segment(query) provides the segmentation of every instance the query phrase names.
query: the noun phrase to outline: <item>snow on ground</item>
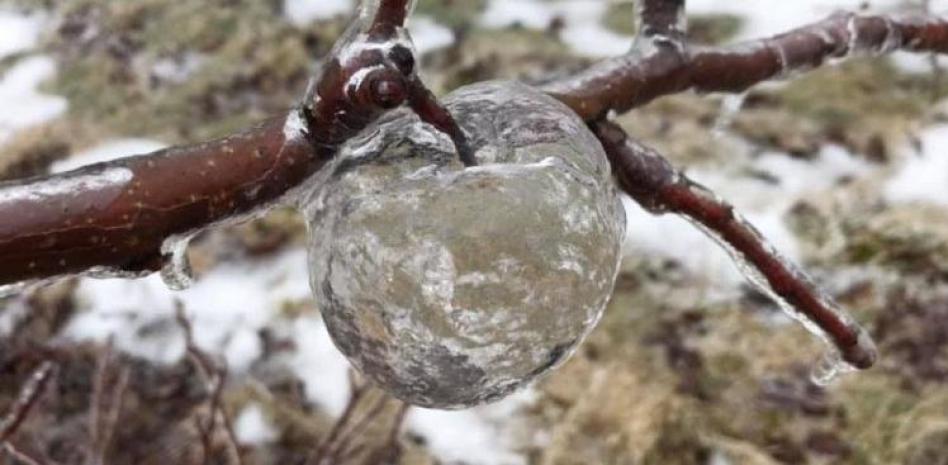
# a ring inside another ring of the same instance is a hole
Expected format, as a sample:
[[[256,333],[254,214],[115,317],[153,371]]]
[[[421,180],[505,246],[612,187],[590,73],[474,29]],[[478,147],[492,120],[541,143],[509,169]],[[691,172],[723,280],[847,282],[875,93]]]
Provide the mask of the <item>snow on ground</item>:
[[[353,0],[284,0],[284,14],[292,23],[298,26],[305,26],[314,21],[320,19],[327,19],[342,15],[351,15],[355,8]]]
[[[48,21],[47,16],[39,13],[24,14],[0,7],[0,59],[15,53],[31,50],[36,44],[41,32]]]
[[[262,348],[257,332],[268,324],[286,303],[310,298],[305,250],[292,249],[270,258],[244,263],[224,263],[199,278],[192,287],[180,292],[169,291],[157,274],[141,279],[82,279],[76,292],[78,314],[65,330],[63,336],[68,339],[105,341],[112,337],[117,347],[127,352],[159,362],[172,363],[180,359],[184,350],[183,340],[174,320],[176,300],[180,300],[193,324],[196,344],[209,352],[222,354],[234,372],[242,371],[259,356]]]
[[[62,336],[70,339],[103,341],[112,336],[122,350],[159,361],[170,362],[182,357],[184,346],[173,318],[175,299],[181,299],[193,321],[199,346],[224,355],[235,372],[245,369],[261,352],[257,331],[274,320],[284,302],[309,298],[305,250],[293,249],[263,261],[222,264],[200,277],[191,289],[176,293],[168,290],[157,276],[136,280],[81,280],[77,293],[79,313]],[[783,223],[783,214],[797,197],[827,188],[842,176],[862,176],[870,169],[838,147],[827,147],[815,162],[800,161],[780,154],[767,154],[755,160],[753,168],[773,175],[780,183],[769,184],[754,178],[715,171],[689,173],[734,202],[786,255],[795,256],[796,241]],[[444,463],[470,463],[476,465],[516,465],[526,460],[512,450],[503,426],[536,395],[528,390],[498,404],[461,412],[444,412],[414,409],[408,418],[408,429],[424,437]],[[626,50],[630,39],[610,32],[600,25],[607,2],[596,0],[491,0],[481,21],[494,28],[518,22],[530,28],[546,28],[556,15],[567,20],[561,38],[579,52],[593,56],[612,55]],[[627,253],[665,255],[709,276],[713,285],[728,289],[743,281],[727,255],[689,224],[676,216],[653,217],[630,203]],[[302,378],[308,398],[334,414],[341,412],[349,396],[348,362],[335,348],[321,320],[316,316],[296,319],[288,330],[299,348],[286,362]],[[28,56],[14,63],[0,78],[0,143],[15,130],[52,119],[66,110],[65,100],[37,92],[38,83],[54,75],[54,62],[43,56]],[[861,0],[742,1],[690,0],[691,13],[729,12],[750,18],[742,38],[770,34],[823,17],[838,8],[856,8]],[[946,203],[948,189],[948,126],[936,126],[922,133],[923,153],[910,159],[886,187],[887,198],[893,202],[925,201]],[[0,57],[33,49],[45,19],[0,10]],[[121,156],[161,149],[163,143],[147,140],[116,140],[78,154],[53,166],[57,172]],[[353,0],[285,0],[286,16],[296,24],[352,12]],[[236,428],[242,441],[257,443],[272,440],[273,429],[258,406],[250,406],[237,417]],[[410,24],[420,50],[427,51],[451,44],[453,33],[429,18],[417,17]],[[872,1],[873,10],[891,8],[896,0]],[[948,9],[948,0],[937,0],[934,9]],[[3,311],[4,320],[16,314],[16,309]]]
[[[320,318],[302,318],[294,322],[291,331],[291,336],[297,345],[297,350],[289,361],[290,366],[303,382],[306,396],[330,414],[337,415],[342,413],[350,396],[350,387],[348,375],[351,366],[331,340],[326,327]]]
[[[63,98],[42,93],[37,89],[40,84],[54,75],[55,63],[51,58],[40,56],[34,56],[17,61],[15,65],[0,77],[0,100],[3,109],[0,113],[0,145],[9,139],[16,130],[34,126],[51,120],[63,114],[67,108],[67,101]]]
[[[279,438],[279,433],[267,418],[262,408],[256,404],[251,404],[243,409],[234,420],[234,432],[239,443],[241,444],[257,446],[267,444]]]
[[[420,55],[424,55],[432,51],[447,47],[455,42],[455,36],[453,31],[447,27],[438,23],[433,19],[426,16],[417,15],[409,21],[408,27],[417,51]]]
[[[34,55],[28,56],[13,62],[13,66],[0,76],[0,100],[3,110],[0,114],[0,144],[4,143],[17,130],[46,122],[64,113],[68,103],[61,97],[44,94],[38,91],[38,86],[53,75],[55,71],[55,63],[48,57]],[[25,14],[0,8],[0,60],[17,53],[27,54],[36,47],[41,32],[48,23],[48,17],[39,13]]]
[[[886,199],[894,203],[907,203],[922,202],[940,205],[948,205],[948,125],[939,125],[927,129],[920,135],[922,152],[908,156],[905,164],[895,176],[891,178],[885,187]]]
[[[85,165],[109,161],[137,154],[145,154],[165,148],[166,144],[157,141],[145,139],[118,139],[109,141],[84,151],[76,153],[65,159],[52,163],[50,170],[53,174],[72,170]]]
[[[724,13],[736,15],[745,18],[745,24],[740,33],[738,39],[749,39],[770,35],[822,19],[837,11],[843,11],[881,13],[904,11],[908,2],[904,0],[797,0],[790,1],[774,0],[736,1],[728,0],[688,0],[688,10],[690,14],[719,14]],[[948,14],[948,0],[932,0],[930,9],[934,14]]]
[[[516,445],[511,443],[512,433],[505,431],[505,425],[509,427],[511,419],[521,409],[535,401],[537,395],[533,390],[528,389],[517,393],[497,403],[465,411],[450,412],[417,408],[411,410],[406,420],[408,429],[426,438],[429,448],[448,465],[461,464],[492,465],[517,465],[526,463],[526,457],[509,450]]]

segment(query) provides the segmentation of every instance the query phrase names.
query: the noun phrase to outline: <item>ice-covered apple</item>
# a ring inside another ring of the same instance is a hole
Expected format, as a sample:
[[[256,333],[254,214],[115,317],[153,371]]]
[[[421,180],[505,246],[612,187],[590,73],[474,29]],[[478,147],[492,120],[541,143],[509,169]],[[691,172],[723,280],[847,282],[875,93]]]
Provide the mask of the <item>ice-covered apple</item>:
[[[320,187],[307,195],[303,205],[311,226],[310,265],[312,289],[334,342],[358,370],[397,397],[416,405],[437,408],[462,408],[499,399],[563,362],[597,323],[613,289],[625,226],[624,214],[612,181],[609,165],[600,143],[570,109],[528,86],[511,82],[489,82],[461,88],[444,101],[467,134],[476,152],[478,166],[465,168],[458,162],[451,140],[407,111],[393,113],[345,148],[324,174]]]

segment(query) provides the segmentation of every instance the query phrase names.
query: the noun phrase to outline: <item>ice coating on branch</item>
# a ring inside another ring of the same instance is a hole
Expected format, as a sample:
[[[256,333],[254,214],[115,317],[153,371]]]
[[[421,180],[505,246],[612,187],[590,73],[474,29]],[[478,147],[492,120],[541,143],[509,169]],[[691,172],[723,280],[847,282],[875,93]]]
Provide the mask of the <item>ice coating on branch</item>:
[[[160,275],[163,281],[168,288],[174,291],[182,291],[192,286],[194,282],[191,265],[187,255],[187,251],[191,237],[187,236],[185,237],[173,237],[166,240],[162,246],[162,254],[167,257],[166,262],[160,271]]]
[[[524,85],[504,81],[467,86],[444,101],[469,136],[480,166],[463,169],[448,138],[407,112],[396,112],[365,133],[370,137],[351,144],[339,154],[325,183],[304,198],[303,207],[311,227],[310,262],[312,288],[335,343],[359,370],[402,400],[431,408],[461,408],[499,399],[565,360],[598,320],[610,296],[617,273],[625,221],[603,149],[584,123],[562,104]]]
[[[854,367],[847,363],[829,335],[814,321],[780,294],[761,272],[743,253],[736,249],[720,234],[692,218],[685,217],[709,237],[716,241],[730,256],[737,267],[747,280],[776,303],[783,312],[821,340],[826,346],[825,351],[811,372],[811,378],[814,383],[824,386],[829,384],[842,374],[855,371]],[[822,306],[832,312],[833,316],[857,333],[857,346],[862,353],[874,358],[876,354],[875,345],[868,333],[844,310],[829,296],[819,291],[810,278],[777,250],[744,218],[736,212],[732,212],[733,220],[741,224],[743,228],[754,233],[757,242],[767,247],[767,253],[781,262],[784,268],[794,275],[796,281],[807,283],[814,292],[820,292],[818,298]],[[714,197],[712,193],[708,192],[696,185],[691,188],[700,195]]]
[[[380,7],[382,0],[362,0],[359,10],[359,19],[366,25],[374,19]],[[410,17],[414,9],[417,4],[417,0],[408,0],[406,3],[406,17]]]
[[[738,94],[733,94],[725,95],[722,99],[719,113],[716,118],[712,130],[712,134],[716,137],[723,137],[731,127],[739,113],[745,105],[749,92],[745,92]]]

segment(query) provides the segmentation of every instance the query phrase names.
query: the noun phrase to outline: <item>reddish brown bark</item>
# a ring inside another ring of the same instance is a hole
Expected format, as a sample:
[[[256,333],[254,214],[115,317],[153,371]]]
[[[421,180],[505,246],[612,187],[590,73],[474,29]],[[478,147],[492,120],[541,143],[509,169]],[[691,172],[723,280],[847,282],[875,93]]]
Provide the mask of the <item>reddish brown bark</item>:
[[[613,123],[599,122],[590,126],[603,144],[621,188],[652,213],[674,213],[686,216],[710,231],[740,256],[742,260],[754,268],[767,282],[767,289],[825,332],[846,362],[857,368],[869,368],[877,358],[876,349],[863,329],[844,315],[834,304],[817,289],[803,273],[781,257],[766,241],[755,228],[738,216],[731,205],[719,199],[706,189],[690,180],[671,166],[669,162],[657,152],[630,139],[622,129]]]
[[[162,245],[165,240],[267,205],[301,182],[324,163],[304,137],[286,140],[284,133],[285,118],[278,118],[243,133],[216,141],[184,148],[174,148],[150,154],[87,167],[64,175],[8,183],[0,186],[0,284],[56,276],[101,267],[132,273],[158,270],[162,264]]]
[[[637,41],[637,47],[628,55],[606,60],[574,76],[545,86],[544,90],[565,103],[588,121],[596,120],[612,111],[622,113],[645,104],[661,96],[692,90],[699,92],[742,92],[759,83],[817,67],[832,59],[841,59],[857,53],[883,54],[897,50],[920,52],[948,53],[948,22],[931,18],[902,19],[883,16],[864,16],[848,13],[838,13],[820,22],[769,38],[721,48],[684,47],[659,41]]]
[[[685,0],[645,0],[638,3],[639,35],[643,37],[664,37],[670,40],[679,41],[684,40],[685,30]]]

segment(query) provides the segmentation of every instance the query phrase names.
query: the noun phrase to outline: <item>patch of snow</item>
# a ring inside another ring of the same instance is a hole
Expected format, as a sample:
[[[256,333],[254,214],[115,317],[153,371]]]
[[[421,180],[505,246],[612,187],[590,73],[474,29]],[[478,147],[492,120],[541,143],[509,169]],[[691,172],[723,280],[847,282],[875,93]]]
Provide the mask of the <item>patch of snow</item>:
[[[481,19],[482,25],[486,27],[499,28],[517,25],[533,29],[546,29],[555,17],[556,13],[551,3],[539,0],[491,0],[488,4]]]
[[[36,46],[40,35],[48,23],[47,15],[40,13],[25,14],[7,9],[3,6],[0,10],[0,59],[16,53],[30,50]]]
[[[420,56],[433,51],[452,45],[455,41],[455,35],[451,29],[436,22],[430,17],[418,15],[412,18],[408,24],[408,28],[411,35],[417,51]]]
[[[201,68],[205,61],[205,57],[200,54],[191,52],[184,54],[180,59],[168,58],[160,59],[153,64],[151,72],[154,77],[161,80],[177,84],[181,84],[185,82],[197,71]]]
[[[355,6],[353,0],[285,0],[283,9],[284,14],[291,23],[301,27],[305,26],[316,20],[327,19],[342,15],[350,15],[354,12]]]
[[[920,135],[922,151],[918,155],[910,157],[903,167],[887,183],[885,187],[886,200],[898,204],[924,202],[940,205],[948,205],[948,157],[945,156],[948,151],[948,125],[939,125],[927,129]]]
[[[19,61],[0,78],[0,100],[4,109],[0,114],[0,144],[8,139],[16,130],[40,124],[56,118],[65,112],[68,105],[65,98],[40,93],[37,89],[40,83],[54,75],[55,71],[55,63],[51,58],[43,56],[33,56]]]
[[[270,423],[261,407],[256,404],[251,404],[243,409],[234,421],[234,431],[239,443],[245,445],[258,446],[272,442],[279,438],[279,433],[274,426]]]
[[[246,263],[226,263],[211,270],[186,291],[170,292],[157,274],[137,280],[84,278],[80,281],[76,294],[78,313],[63,332],[66,339],[104,341],[113,336],[117,347],[126,352],[162,363],[172,363],[180,359],[184,351],[183,339],[174,319],[176,298],[181,301],[193,325],[196,344],[203,349],[223,356],[232,370],[238,372],[245,370],[263,351],[257,334],[279,311],[285,302],[310,298],[304,249],[291,249],[272,258]]]
[[[553,1],[531,0],[491,0],[485,10],[480,23],[486,27],[498,28],[516,25],[539,30],[548,28],[553,20],[557,18],[564,20],[564,26],[560,38],[578,53],[592,57],[605,57],[626,53],[631,47],[633,37],[618,34],[606,28],[602,20],[611,2],[591,0],[563,0]],[[635,20],[630,16],[629,23]]]
[[[350,368],[349,362],[334,345],[322,320],[317,317],[305,317],[293,322],[292,339],[297,343],[297,349],[289,363],[293,370],[303,381],[306,397],[332,415],[337,416],[343,412],[351,394],[348,375]]]
[[[406,421],[407,426],[412,432],[425,438],[429,448],[438,459],[447,465],[467,464],[486,465],[518,465],[527,463],[525,456],[513,450],[515,446],[510,440],[511,434],[504,428],[519,410],[535,401],[537,395],[535,391],[528,389],[517,393],[497,403],[462,411],[444,411],[415,408],[409,411]]]
[[[119,139],[105,142],[92,148],[73,154],[67,158],[53,163],[50,169],[51,173],[60,173],[73,170],[84,166],[113,160],[131,156],[153,152],[167,147],[165,143],[147,139]]]

